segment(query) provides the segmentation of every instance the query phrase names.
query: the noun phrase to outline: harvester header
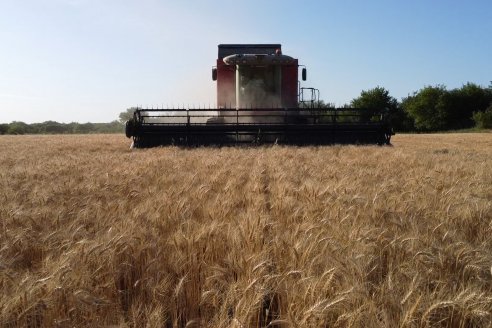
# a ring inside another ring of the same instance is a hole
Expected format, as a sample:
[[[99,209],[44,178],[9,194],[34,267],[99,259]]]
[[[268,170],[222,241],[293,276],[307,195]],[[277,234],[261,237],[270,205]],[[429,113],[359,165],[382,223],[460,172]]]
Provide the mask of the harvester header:
[[[185,108],[175,109],[136,109],[133,118],[126,123],[126,136],[132,138],[135,147],[145,147],[161,145],[216,145],[244,143],[254,144],[269,143],[277,143],[303,145],[308,144],[357,143],[389,144],[392,133],[389,123],[387,110],[383,108],[376,110],[349,108],[335,109],[320,106],[318,89],[302,87],[299,80],[299,66],[297,58],[282,54],[281,44],[219,44],[216,65],[212,69],[212,80],[217,82],[217,107],[204,109]],[[307,76],[306,67],[301,68],[301,77],[304,82]]]

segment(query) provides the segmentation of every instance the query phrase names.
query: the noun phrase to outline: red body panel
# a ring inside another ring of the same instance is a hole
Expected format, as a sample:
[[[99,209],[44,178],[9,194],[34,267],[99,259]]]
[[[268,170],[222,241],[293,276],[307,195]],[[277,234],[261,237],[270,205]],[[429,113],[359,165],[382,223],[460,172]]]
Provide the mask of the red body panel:
[[[281,90],[282,106],[290,108],[298,108],[298,62],[296,58],[294,64],[290,65],[282,65]]]
[[[225,64],[222,59],[217,59],[217,103],[218,109],[233,108],[235,107],[236,98],[235,95],[235,74],[236,70],[235,66],[230,66]]]

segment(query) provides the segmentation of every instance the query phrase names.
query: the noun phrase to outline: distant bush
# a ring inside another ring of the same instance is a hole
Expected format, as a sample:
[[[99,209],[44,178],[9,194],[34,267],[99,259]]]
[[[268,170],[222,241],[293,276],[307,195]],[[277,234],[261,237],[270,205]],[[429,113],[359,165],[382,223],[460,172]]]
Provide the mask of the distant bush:
[[[7,133],[9,128],[9,124],[0,124],[0,135],[6,134]]]
[[[477,128],[486,129],[491,129],[492,127],[492,102],[487,109],[485,111],[481,112],[474,112],[473,115],[473,120],[475,123]]]

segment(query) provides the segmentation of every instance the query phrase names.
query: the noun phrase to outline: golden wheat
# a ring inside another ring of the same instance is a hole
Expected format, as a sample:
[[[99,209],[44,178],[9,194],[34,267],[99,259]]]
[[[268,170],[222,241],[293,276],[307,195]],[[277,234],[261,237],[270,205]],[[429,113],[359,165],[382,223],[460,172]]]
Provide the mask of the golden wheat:
[[[120,136],[0,136],[0,327],[71,327],[75,326],[168,327],[422,327],[486,327],[492,325],[492,133],[436,135],[397,135],[393,147],[358,146],[305,147],[211,148],[182,149],[171,147],[129,151],[128,140]]]

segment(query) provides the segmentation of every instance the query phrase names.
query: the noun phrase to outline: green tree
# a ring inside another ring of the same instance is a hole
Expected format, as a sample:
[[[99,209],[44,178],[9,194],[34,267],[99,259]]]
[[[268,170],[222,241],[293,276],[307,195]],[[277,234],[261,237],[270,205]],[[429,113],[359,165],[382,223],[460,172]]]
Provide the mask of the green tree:
[[[390,117],[390,121],[394,129],[398,131],[408,131],[413,130],[414,126],[413,120],[402,108],[396,98],[392,97],[389,92],[389,91],[382,87],[378,86],[366,91],[362,91],[360,96],[351,100],[350,107],[370,110],[368,116],[372,116],[375,111],[387,110]]]
[[[30,129],[29,125],[23,122],[17,121],[13,121],[13,122],[9,124],[9,128],[7,132],[9,134],[21,134],[19,135],[30,133]]]
[[[121,123],[125,123],[132,118],[133,118],[134,112],[139,109],[141,109],[138,107],[130,107],[125,111],[120,113],[119,116],[119,120]]]
[[[75,133],[76,129],[77,129],[78,123],[76,122],[71,122],[67,124],[66,125],[66,129],[67,133],[71,134]]]
[[[4,124],[0,124],[0,135],[7,134],[9,128],[9,124],[5,123]]]
[[[54,121],[46,121],[42,123],[42,133],[51,134],[59,134],[66,133],[67,131],[67,125],[65,124]]]
[[[94,123],[91,123],[87,122],[89,123],[78,124],[76,127],[74,132],[78,134],[84,134],[94,132]]]
[[[481,112],[477,112],[473,113],[473,116],[472,116],[477,128],[486,129],[492,129],[492,101],[489,106],[485,111]]]
[[[447,92],[446,88],[441,85],[436,86],[427,86],[410,96],[403,99],[401,106],[414,120],[415,128],[418,130],[427,131],[440,130],[444,128],[444,118],[445,114],[441,99]]]
[[[124,129],[123,130],[123,126],[121,122],[116,120],[108,123],[94,123],[94,132],[99,133],[122,133]]]
[[[394,97],[390,96],[389,91],[382,87],[378,86],[374,88],[366,91],[362,91],[360,96],[352,100],[350,104],[352,107],[357,108],[373,110],[379,110],[386,109],[390,111],[396,111],[398,108],[398,101]]]

